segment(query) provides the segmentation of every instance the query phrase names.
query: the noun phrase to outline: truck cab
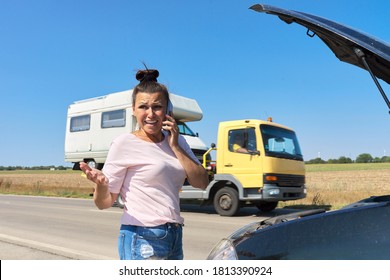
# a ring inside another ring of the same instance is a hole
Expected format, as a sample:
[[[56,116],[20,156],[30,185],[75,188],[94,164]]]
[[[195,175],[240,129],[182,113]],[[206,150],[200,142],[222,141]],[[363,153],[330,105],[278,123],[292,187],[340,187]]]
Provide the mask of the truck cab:
[[[264,212],[271,211],[277,207],[278,201],[296,200],[306,197],[305,171],[303,158],[295,132],[291,129],[279,124],[273,123],[271,119],[266,121],[249,119],[222,122],[219,124],[217,146],[213,145],[205,155],[203,164],[209,171],[211,181],[205,191],[197,190],[189,186],[184,186],[180,194],[182,199],[201,199],[213,204],[215,209],[220,215],[227,216],[235,215],[239,210],[241,206],[254,205]],[[211,161],[206,157],[212,150],[216,150],[216,161]]]

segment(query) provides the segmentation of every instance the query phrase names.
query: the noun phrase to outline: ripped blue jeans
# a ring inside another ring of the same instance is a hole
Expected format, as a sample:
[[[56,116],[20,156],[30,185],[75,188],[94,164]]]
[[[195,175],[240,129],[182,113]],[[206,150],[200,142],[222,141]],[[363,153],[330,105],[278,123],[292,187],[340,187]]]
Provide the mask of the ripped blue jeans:
[[[127,225],[121,225],[118,241],[118,246],[119,256],[121,260],[183,260],[182,231],[182,225],[178,224],[167,223],[163,225],[152,227],[147,227]]]

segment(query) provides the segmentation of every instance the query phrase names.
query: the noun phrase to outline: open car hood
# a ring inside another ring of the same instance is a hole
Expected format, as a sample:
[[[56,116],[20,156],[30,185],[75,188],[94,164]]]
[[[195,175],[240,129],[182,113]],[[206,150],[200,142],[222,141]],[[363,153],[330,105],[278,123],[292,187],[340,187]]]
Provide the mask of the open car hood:
[[[352,64],[369,71],[390,110],[390,103],[376,79],[377,77],[390,84],[390,45],[387,43],[360,31],[315,15],[294,11],[279,8],[268,5],[260,4],[255,4],[249,8],[255,11],[275,15],[288,24],[295,23],[302,25],[308,29],[307,34],[312,37],[316,35],[332,50],[339,60]]]
[[[224,259],[257,260],[265,259],[300,260],[353,260],[357,259],[364,260],[390,260],[390,226],[388,222],[390,215],[390,195],[370,197],[339,209],[326,212],[322,209],[309,210],[278,216],[261,221],[248,224],[220,241],[210,253],[207,259],[211,260]]]

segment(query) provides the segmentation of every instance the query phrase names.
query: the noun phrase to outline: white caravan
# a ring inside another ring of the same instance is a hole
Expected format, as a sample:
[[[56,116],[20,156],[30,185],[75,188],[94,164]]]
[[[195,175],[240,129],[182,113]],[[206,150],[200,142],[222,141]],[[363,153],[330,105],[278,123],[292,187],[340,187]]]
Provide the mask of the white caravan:
[[[79,161],[87,162],[91,167],[102,168],[106,159],[107,153],[110,145],[113,139],[121,134],[134,131],[137,125],[135,118],[132,114],[132,90],[128,90],[99,97],[73,102],[68,108],[65,139],[65,161],[74,163],[73,169],[79,169]],[[203,141],[187,126],[186,122],[197,121],[202,120],[203,114],[196,100],[173,94],[170,94],[173,114],[179,126],[180,132],[186,139],[191,148],[201,162],[203,154],[207,151],[207,147]]]

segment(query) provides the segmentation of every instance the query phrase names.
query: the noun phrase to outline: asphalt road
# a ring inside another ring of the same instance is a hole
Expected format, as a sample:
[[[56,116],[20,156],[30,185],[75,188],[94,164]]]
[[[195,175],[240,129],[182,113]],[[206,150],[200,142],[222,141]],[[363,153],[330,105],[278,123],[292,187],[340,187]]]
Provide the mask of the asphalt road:
[[[120,218],[122,210],[115,207],[101,211],[95,207],[92,200],[24,196],[0,195],[0,260],[60,260],[69,259],[102,260],[118,259],[116,242],[119,229]],[[232,217],[222,217],[215,213],[212,207],[204,207],[188,204],[182,206],[182,215],[185,219],[184,236],[184,255],[186,260],[204,260],[217,242],[242,226],[251,222],[260,221],[268,217],[287,213],[288,210],[278,209],[268,214],[263,214],[253,207],[249,208],[243,208],[238,216]]]

